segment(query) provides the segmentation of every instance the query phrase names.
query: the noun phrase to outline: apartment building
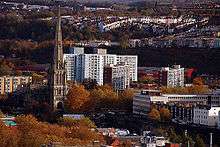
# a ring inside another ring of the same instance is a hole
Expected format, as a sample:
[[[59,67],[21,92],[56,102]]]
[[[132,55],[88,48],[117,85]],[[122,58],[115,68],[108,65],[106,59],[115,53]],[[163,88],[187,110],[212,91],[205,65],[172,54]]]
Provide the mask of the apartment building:
[[[193,121],[194,124],[203,125],[213,127],[217,127],[218,125],[218,119],[219,115],[220,107],[210,107],[198,106],[193,109],[194,114]]]
[[[91,79],[96,80],[96,81],[99,85],[103,85],[103,75],[104,63],[104,59],[102,55],[96,54],[82,54],[77,57],[77,62],[76,67],[77,65],[76,76],[76,81],[79,82],[83,82],[84,79]]]
[[[95,80],[99,85],[103,85],[103,79],[104,67],[112,64],[113,65],[119,65],[123,64],[129,68],[129,72],[130,80],[133,81],[137,81],[137,56],[127,55],[123,55],[107,54],[106,49],[94,49],[94,53],[92,54],[85,54],[81,52],[79,53],[81,54],[73,54],[77,51],[71,51],[74,53],[72,54],[64,54],[64,60],[66,64],[67,80],[81,82],[85,79],[89,78]]]
[[[160,80],[159,78],[161,85],[169,87],[183,87],[184,85],[184,68],[181,68],[180,65],[173,65],[173,67],[169,68],[171,67],[166,67],[162,68],[162,70],[160,72]]]
[[[76,79],[76,71],[75,73],[76,69],[76,61],[77,55],[75,54],[64,54],[65,64],[66,70],[67,68],[66,73],[67,77],[67,81],[75,81]]]
[[[118,90],[123,90],[129,88],[130,84],[130,80],[129,67],[126,65],[114,65],[110,64],[112,65],[106,66],[104,68],[104,84],[112,85],[113,89]]]
[[[129,71],[130,75],[131,81],[135,81],[139,80],[137,78],[137,71],[138,61],[138,57],[133,55],[117,55],[117,64],[121,64],[125,63],[124,64],[129,66],[130,72]]]
[[[190,71],[186,70],[185,72],[185,69],[180,67],[180,65],[174,65],[171,67],[138,67],[138,76],[141,80],[142,77],[149,77],[153,78],[156,83],[159,86],[176,87],[182,87],[184,86],[185,74],[187,74],[187,76],[186,78],[190,77],[192,75],[189,75]]]
[[[0,77],[0,94],[6,94],[14,92],[17,90],[18,90],[27,84],[32,83],[32,77],[28,76],[2,76],[4,77]]]

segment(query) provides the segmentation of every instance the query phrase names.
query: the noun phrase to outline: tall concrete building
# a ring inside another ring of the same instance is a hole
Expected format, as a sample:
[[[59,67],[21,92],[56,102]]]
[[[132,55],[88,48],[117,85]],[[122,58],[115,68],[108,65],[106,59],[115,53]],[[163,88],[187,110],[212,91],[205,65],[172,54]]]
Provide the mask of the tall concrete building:
[[[104,84],[107,84],[112,86],[114,90],[120,90],[118,91],[126,89],[130,87],[130,76],[129,69],[128,65],[114,65],[110,64],[112,65],[106,66],[104,68],[104,74],[103,78]]]
[[[96,54],[82,54],[77,57],[77,61],[76,66],[77,66],[76,75],[76,81],[79,82],[83,82],[84,79],[91,79],[96,80],[96,81],[99,85],[103,85],[103,74],[104,60],[102,55]]]
[[[76,70],[77,66],[76,68],[77,55],[75,54],[64,54],[65,64],[65,68],[67,69],[66,72],[67,77],[67,81],[76,81]]]
[[[96,80],[96,81],[99,85],[103,85],[104,84],[103,77],[104,71],[104,67],[110,65],[119,65],[124,64],[122,65],[128,66],[129,70],[128,72],[131,81],[137,81],[137,56],[133,55],[123,55],[107,54],[106,49],[95,49],[93,54],[88,54],[82,53],[84,54],[64,54],[64,59],[67,66],[66,65],[67,76],[67,80],[75,81],[77,82],[81,82],[85,79],[91,79]]]
[[[60,7],[59,6],[58,15],[56,29],[55,40],[55,44],[53,60],[51,70],[52,73],[51,74],[50,84],[51,88],[51,104],[55,111],[56,110],[63,109],[63,102],[66,97],[67,91],[66,74],[65,70],[65,66],[63,58],[63,51],[62,40],[61,21],[60,11]]]
[[[138,60],[137,56],[131,55],[117,55],[117,64],[122,64],[129,65],[127,66],[131,69],[129,70],[131,81],[135,81],[139,80],[137,78],[137,74]]]
[[[173,67],[169,68],[171,67],[163,67],[161,71],[160,72],[160,76],[159,78],[160,82],[163,86],[172,87],[183,87],[184,85],[184,68],[180,67],[180,65],[173,65]]]

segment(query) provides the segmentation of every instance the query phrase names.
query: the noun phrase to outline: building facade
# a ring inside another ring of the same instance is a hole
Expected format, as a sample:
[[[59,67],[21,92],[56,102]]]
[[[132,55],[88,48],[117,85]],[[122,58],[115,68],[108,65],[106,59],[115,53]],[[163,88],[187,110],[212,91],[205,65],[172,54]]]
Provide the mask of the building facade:
[[[134,97],[133,98],[133,113],[136,114],[140,115],[144,115],[146,116],[149,112],[151,108],[152,104],[156,103],[165,104],[168,102],[168,98],[166,97],[161,96],[161,95],[160,91],[156,90],[143,90],[139,93],[136,93]]]
[[[117,55],[117,64],[123,64],[128,65],[128,66],[130,70],[129,70],[131,81],[135,81],[139,80],[137,78],[137,74],[138,60],[137,56],[129,55]]]
[[[181,68],[180,65],[174,65],[172,68],[168,67],[166,67],[162,68],[161,72],[160,73],[160,77],[159,79],[162,86],[173,87],[183,87],[184,85],[184,68]]]
[[[76,55],[80,54],[83,54],[84,52],[84,47],[72,47],[69,49],[69,53],[72,54],[78,54]]]
[[[193,111],[194,111],[193,123],[195,124],[208,126],[213,127],[217,127],[218,125],[218,119],[219,115],[220,107],[211,107],[197,106],[199,107],[195,107]]]
[[[215,92],[208,94],[194,95],[184,94],[186,95],[180,94],[161,94],[161,92],[157,90],[143,90],[139,93],[136,93],[133,99],[133,113],[138,114],[142,114],[146,115],[147,113],[145,112],[149,112],[152,105],[155,104],[171,104],[187,106],[187,105],[190,106],[203,105],[215,107],[213,106],[220,106],[220,102],[219,104],[220,98],[220,94],[216,94],[216,92]],[[178,110],[173,110],[175,111],[178,113],[180,113],[176,111],[181,111],[180,108],[174,108]]]
[[[99,85],[103,85],[104,81],[103,82],[104,67],[112,64],[113,65],[122,65],[122,64],[128,67],[129,69],[129,76],[131,81],[137,81],[137,56],[133,56],[129,55],[130,56],[124,55],[106,54],[106,50],[104,49],[95,49],[93,54],[64,54],[64,58],[66,65],[67,76],[67,80],[69,80],[79,82],[83,82],[84,79],[91,79],[96,80],[96,81]]]
[[[31,84],[32,82],[32,77],[28,76],[2,76],[4,77],[0,77],[0,94],[3,94],[1,95],[11,93],[16,91],[28,84]]]
[[[66,71],[67,81],[75,81],[76,79],[76,71],[75,73],[76,69],[76,58],[77,58],[76,54],[64,54],[65,64],[65,68],[67,69]]]
[[[129,88],[130,84],[130,78],[129,67],[126,65],[108,65],[110,66],[105,66],[104,69],[104,74],[103,78],[104,84],[112,85],[113,89],[118,90],[123,90]]]
[[[220,110],[218,113],[218,129],[220,129]]]

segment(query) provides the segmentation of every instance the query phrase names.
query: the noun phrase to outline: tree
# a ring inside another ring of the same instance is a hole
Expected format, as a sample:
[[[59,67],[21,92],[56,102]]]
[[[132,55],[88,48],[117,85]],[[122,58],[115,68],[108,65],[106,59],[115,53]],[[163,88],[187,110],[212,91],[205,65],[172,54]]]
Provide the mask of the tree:
[[[204,85],[194,85],[196,86],[187,87],[188,91],[188,93],[197,94],[202,94],[210,92],[209,91],[208,87],[207,87]]]
[[[117,107],[118,99],[117,93],[115,92],[111,86],[107,85],[102,85],[104,86],[99,86],[98,89],[98,91],[103,91],[101,92],[102,94],[101,101],[103,102],[102,104],[104,105],[100,107],[108,108],[112,108]]]
[[[129,100],[133,100],[134,95],[134,91],[131,89],[125,89],[120,95],[121,100],[122,99]]]
[[[119,106],[117,106],[126,110],[128,110],[132,108],[133,99],[134,95],[134,91],[131,89],[125,89],[121,94],[120,92],[119,99]]]
[[[194,147],[205,147],[205,144],[202,138],[198,135],[197,134]]]
[[[54,42],[52,41],[42,41],[44,42],[40,42],[36,48],[31,52],[31,60],[38,63],[50,63],[52,60],[52,56],[51,56],[53,52],[54,44]]]
[[[4,117],[5,116],[3,112],[0,110],[0,118]]]
[[[156,136],[167,136],[167,130],[161,127],[157,128],[154,128],[153,131],[154,132]]]
[[[124,49],[126,49],[129,45],[129,36],[127,34],[123,34],[125,35],[120,36],[119,40],[120,46]]]
[[[89,128],[96,128],[95,124],[87,117],[84,117],[80,119],[69,118],[65,117],[66,118],[60,118],[58,122],[59,125],[60,123],[60,125],[68,127],[78,126],[82,125],[80,126],[85,126]]]
[[[84,35],[84,39],[87,40],[91,40],[95,39],[94,33],[95,35],[95,30],[93,28],[86,26],[82,29],[82,34]]]
[[[90,98],[91,102],[90,100],[91,107],[93,110],[94,111],[99,110],[103,108],[108,109],[112,109],[118,106],[117,103],[118,105],[118,98],[117,93],[111,88],[113,87],[106,85],[102,85],[104,86],[98,86],[90,92]]]
[[[81,140],[84,140],[86,143],[91,141],[94,140],[98,140],[103,141],[102,135],[101,137],[98,133],[97,133],[93,131],[96,127],[95,125],[89,118],[85,117],[85,118],[78,119],[68,118],[60,118],[59,120],[59,124],[65,127],[67,127],[71,129],[68,131],[72,132],[68,134],[70,136],[68,137],[77,138]]]
[[[47,143],[46,140],[46,136],[43,135],[41,131],[47,131],[45,127],[46,126],[43,126],[38,122],[36,118],[30,115],[24,116],[25,115],[16,117],[16,122],[18,127],[17,128],[21,135],[21,138],[19,142],[19,146],[26,147],[33,146],[31,147],[36,147],[41,145]]]
[[[153,84],[155,81],[154,77],[150,76],[143,76],[138,80],[142,83],[147,84]]]
[[[192,85],[194,86],[186,87],[162,87],[161,89],[162,93],[175,94],[203,94],[209,92],[208,86],[207,88],[205,85]]]
[[[148,117],[153,120],[156,121],[160,121],[161,117],[160,118],[160,113],[157,109],[153,108],[152,108],[150,112],[149,114],[148,112]]]
[[[204,85],[204,81],[201,77],[197,77],[193,79],[193,85],[200,86]]]
[[[132,141],[130,140],[126,140],[121,142],[120,141],[119,147],[131,147],[132,145]]]
[[[165,108],[161,108],[159,112],[160,112],[160,116],[162,121],[169,121],[171,118],[171,114],[169,109]]]
[[[90,96],[89,98],[90,93],[85,89],[83,85],[72,85],[72,86],[69,91],[67,95],[67,99],[65,101],[65,105],[69,111],[76,112],[80,112],[84,111],[87,106],[86,106],[89,101],[90,101]]]
[[[182,141],[181,136],[177,135],[173,129],[171,129],[169,133],[167,134],[169,134],[169,138],[170,142],[175,143],[181,143]]]
[[[19,134],[17,130],[13,129],[12,129],[8,127],[1,121],[0,122],[0,146],[3,147],[18,147],[19,138]]]
[[[8,62],[4,60],[0,62],[0,75],[2,76],[7,75],[11,75],[13,73],[13,69],[14,65],[13,64]]]
[[[190,136],[186,136],[184,133],[182,136],[182,145],[186,147],[188,146],[188,142],[190,146],[193,146],[193,140]]]
[[[20,138],[17,146],[28,147],[38,147],[44,144],[48,144],[52,142],[59,142],[64,145],[69,145],[84,146],[88,144],[91,144],[93,140],[103,141],[102,136],[101,136],[96,132],[91,129],[92,128],[91,121],[90,123],[87,119],[79,120],[61,120],[63,121],[59,125],[55,124],[51,124],[38,121],[36,118],[30,115],[22,115],[16,117],[17,129],[19,133],[18,132]]]

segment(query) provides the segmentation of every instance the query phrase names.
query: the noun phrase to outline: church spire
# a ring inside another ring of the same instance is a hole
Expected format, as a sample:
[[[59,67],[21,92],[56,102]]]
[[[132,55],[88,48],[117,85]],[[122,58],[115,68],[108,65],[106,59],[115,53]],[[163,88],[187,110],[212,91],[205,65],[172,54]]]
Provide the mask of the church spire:
[[[55,41],[54,56],[54,66],[56,67],[53,67],[59,69],[62,67],[60,67],[63,63],[63,53],[62,38],[61,22],[60,6],[59,5],[58,12],[57,21],[56,28]]]
[[[63,59],[63,52],[62,39],[61,20],[60,10],[60,6],[59,5],[58,13],[56,29],[55,38],[55,45],[53,58],[52,69],[50,85],[51,83],[51,104],[55,111],[56,110],[63,109],[63,107],[64,99],[66,98],[67,90],[66,74],[65,69],[65,65]]]

